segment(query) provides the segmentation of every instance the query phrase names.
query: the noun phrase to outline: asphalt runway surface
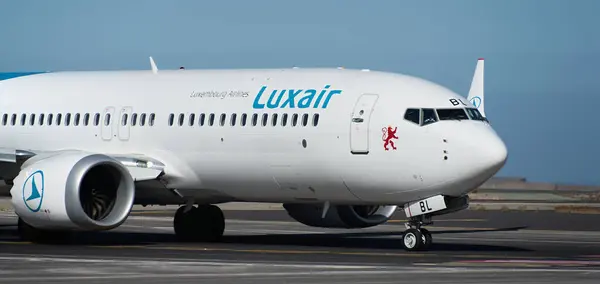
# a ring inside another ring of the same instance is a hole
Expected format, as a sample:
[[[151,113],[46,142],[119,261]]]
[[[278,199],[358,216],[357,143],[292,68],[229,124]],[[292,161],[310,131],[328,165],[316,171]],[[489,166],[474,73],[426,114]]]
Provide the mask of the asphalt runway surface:
[[[122,227],[110,232],[77,234],[71,243],[59,245],[39,245],[19,241],[16,234],[16,216],[9,212],[0,213],[0,283],[32,282],[51,283],[127,283],[133,281],[147,283],[413,283],[598,283],[600,276],[600,215],[539,212],[464,211],[435,218],[435,225],[427,227],[432,232],[434,244],[428,252],[405,252],[400,245],[404,214],[400,212],[387,224],[365,229],[352,230],[311,228],[294,221],[282,210],[248,211],[239,210],[225,211],[227,219],[226,236],[221,243],[182,243],[176,241],[171,225],[173,212],[157,211],[136,211]]]

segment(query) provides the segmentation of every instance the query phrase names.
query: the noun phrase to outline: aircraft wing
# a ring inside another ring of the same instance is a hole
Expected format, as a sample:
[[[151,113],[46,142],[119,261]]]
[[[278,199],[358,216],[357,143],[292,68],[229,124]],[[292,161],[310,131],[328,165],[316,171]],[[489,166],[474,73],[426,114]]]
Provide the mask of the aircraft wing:
[[[11,180],[17,176],[23,165],[31,160],[38,160],[63,153],[68,152],[85,152],[77,150],[43,151],[16,149],[0,148],[0,178],[6,180]],[[156,159],[140,154],[116,154],[96,153],[103,154],[114,159],[124,165],[129,171],[134,181],[138,181],[153,180],[160,176],[163,172],[165,165]]]

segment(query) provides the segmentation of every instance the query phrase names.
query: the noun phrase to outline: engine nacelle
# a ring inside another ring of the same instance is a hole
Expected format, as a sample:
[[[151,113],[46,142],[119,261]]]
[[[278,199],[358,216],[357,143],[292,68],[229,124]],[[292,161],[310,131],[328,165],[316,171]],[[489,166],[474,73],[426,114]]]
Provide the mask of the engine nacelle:
[[[45,229],[64,229],[93,231],[108,230],[120,226],[127,218],[132,208],[135,194],[135,188],[133,179],[126,167],[116,160],[106,155],[80,152],[63,152],[55,154],[35,156],[26,161],[15,180],[11,190],[12,201],[15,211],[23,221],[36,228]]]
[[[379,225],[387,222],[396,210],[397,206],[386,206],[350,205],[332,205],[327,212],[326,216],[322,218],[324,204],[283,204],[283,206],[291,217],[297,221],[308,226],[327,228],[364,228]]]

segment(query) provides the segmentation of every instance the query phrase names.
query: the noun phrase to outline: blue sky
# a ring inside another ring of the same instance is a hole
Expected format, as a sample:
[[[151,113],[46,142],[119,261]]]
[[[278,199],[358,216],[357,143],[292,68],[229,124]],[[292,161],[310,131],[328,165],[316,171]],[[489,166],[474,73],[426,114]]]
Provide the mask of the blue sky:
[[[0,72],[114,69],[149,69],[148,56],[153,56],[160,68],[206,68],[333,67],[362,68],[411,74],[434,81],[466,96],[477,58],[486,57],[486,113],[509,148],[509,160],[498,176],[523,176],[536,181],[600,185],[600,144],[597,113],[600,101],[600,18],[595,13],[600,10],[599,0],[493,0],[383,1],[328,0],[279,1],[275,0],[205,1],[194,0],[134,1],[64,1],[0,1]]]

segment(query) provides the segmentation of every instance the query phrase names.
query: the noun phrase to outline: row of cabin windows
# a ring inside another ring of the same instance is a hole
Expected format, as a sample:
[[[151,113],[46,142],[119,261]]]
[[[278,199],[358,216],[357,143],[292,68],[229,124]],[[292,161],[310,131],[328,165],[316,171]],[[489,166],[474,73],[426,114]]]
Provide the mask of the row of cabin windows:
[[[28,124],[32,126],[37,124],[38,125],[60,125],[64,123],[65,127],[71,125],[71,123],[75,126],[82,125],[87,127],[90,123],[90,119],[93,126],[99,126],[101,119],[101,113],[90,114],[88,113],[83,114],[77,113],[72,115],[71,113],[61,114],[62,113],[54,114],[51,113],[47,114],[42,114],[37,115],[35,114],[21,114],[20,117],[16,114],[4,114],[2,116],[2,126],[11,125],[17,125],[17,119],[19,119],[19,124],[23,126]],[[154,126],[155,114],[153,113],[149,114],[143,113],[139,115],[139,126],[145,126],[147,121],[149,126]],[[103,124],[106,126],[110,125],[111,121],[111,114],[105,113],[103,120]],[[138,123],[138,113],[131,114],[131,125],[134,126]],[[128,118],[128,114],[123,114],[124,121],[124,125]]]
[[[309,114],[304,114],[300,115],[295,113],[290,116],[286,113],[280,115],[276,113],[271,114],[265,113],[261,115],[254,113],[251,116],[245,113],[239,115],[239,121],[237,113],[234,113],[229,115],[229,125],[234,126],[239,122],[239,125],[243,126],[250,125],[255,126],[259,125],[259,117],[261,126],[266,126],[269,124],[276,127],[279,123],[282,127],[288,125],[288,118],[290,126],[296,126],[298,125],[305,126],[309,125],[309,119],[311,125],[315,127],[318,125],[319,119],[319,114],[317,113],[313,114],[311,120]],[[202,113],[198,115],[198,120],[196,120],[196,114],[188,114],[187,123],[189,126],[193,126],[197,123],[200,127],[206,125],[211,126],[215,125],[215,120],[216,116],[214,113],[208,114]],[[186,123],[186,114],[180,113],[177,120],[177,125],[182,126]],[[227,114],[221,113],[219,119],[219,125],[224,126],[227,122]],[[169,117],[168,123],[169,127],[175,125],[175,114],[171,113]],[[271,118],[269,121],[269,115]]]

